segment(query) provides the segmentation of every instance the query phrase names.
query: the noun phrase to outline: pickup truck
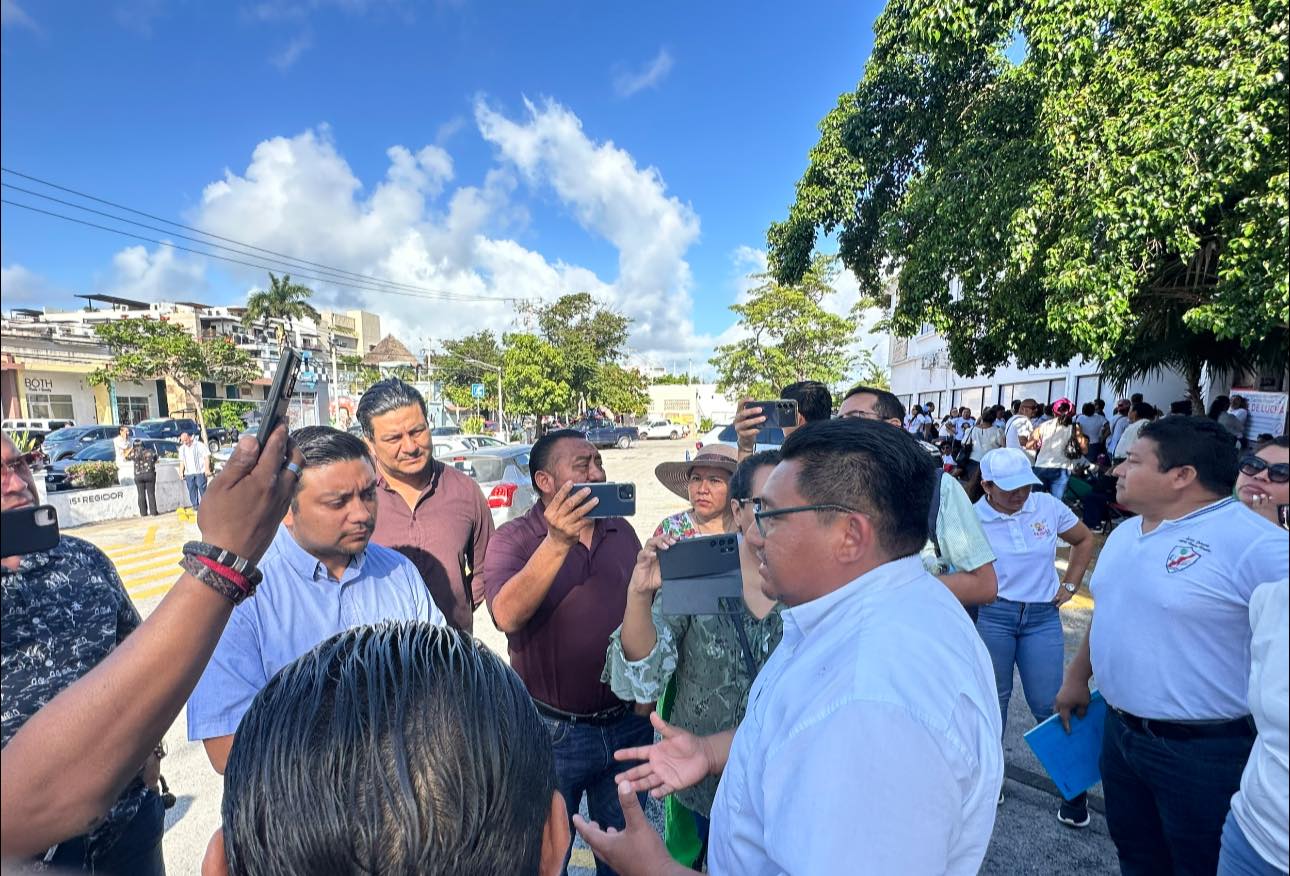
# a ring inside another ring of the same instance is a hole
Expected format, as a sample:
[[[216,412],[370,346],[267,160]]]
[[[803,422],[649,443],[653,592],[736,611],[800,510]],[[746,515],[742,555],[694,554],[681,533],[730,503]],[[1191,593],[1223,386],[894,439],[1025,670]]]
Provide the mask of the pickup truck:
[[[688,428],[685,424],[675,423],[667,419],[650,419],[640,431],[641,438],[648,439],[676,439],[688,434]]]
[[[133,430],[147,438],[177,440],[180,433],[186,432],[200,438],[201,430],[196,420],[189,418],[154,418],[142,421],[134,426]],[[224,444],[230,443],[232,435],[228,429],[207,425],[207,449],[212,453],[218,452]]]
[[[572,425],[568,428],[584,433],[588,441],[597,447],[605,447],[614,446],[625,449],[629,447],[640,438],[637,427],[627,426],[619,426],[607,419],[601,418],[592,418]]]

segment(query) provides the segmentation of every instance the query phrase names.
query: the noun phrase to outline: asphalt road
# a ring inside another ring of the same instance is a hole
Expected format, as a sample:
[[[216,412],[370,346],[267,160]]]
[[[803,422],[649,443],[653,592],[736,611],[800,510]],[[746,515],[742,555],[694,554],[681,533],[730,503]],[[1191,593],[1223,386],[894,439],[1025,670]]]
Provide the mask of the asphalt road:
[[[1054,819],[1059,800],[1021,736],[1033,724],[1016,681],[1005,747],[1009,778],[983,873],[1013,874],[1030,873],[1063,874],[1115,873],[1115,854],[1100,814],[1100,789],[1093,793],[1094,823],[1085,831],[1071,831]],[[164,848],[169,872],[177,874],[197,873],[208,840],[220,821],[221,780],[210,767],[200,743],[187,742],[182,712],[165,737],[169,753],[163,764],[163,774],[179,801],[168,813]],[[114,561],[138,608],[146,618],[175,580],[181,544],[197,536],[196,526],[169,514],[160,518],[128,520],[67,530],[102,547]],[[603,451],[609,479],[635,482],[638,487],[638,512],[633,521],[642,538],[649,536],[660,519],[685,507],[684,501],[665,490],[652,475],[657,463],[682,458],[693,442],[684,439],[645,442],[631,449]],[[1069,657],[1087,623],[1091,602],[1081,597],[1063,610]],[[505,637],[494,627],[484,608],[476,614],[475,635],[496,652],[506,657]],[[569,872],[581,875],[593,872],[591,855],[577,842]]]

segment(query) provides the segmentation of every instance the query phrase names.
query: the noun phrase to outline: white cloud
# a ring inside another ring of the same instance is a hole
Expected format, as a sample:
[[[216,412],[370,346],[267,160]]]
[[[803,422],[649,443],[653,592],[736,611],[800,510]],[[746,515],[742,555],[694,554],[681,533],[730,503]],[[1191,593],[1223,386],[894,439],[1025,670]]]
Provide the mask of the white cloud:
[[[674,60],[666,48],[661,48],[655,57],[642,68],[635,71],[619,71],[614,78],[614,89],[619,97],[629,97],[643,90],[657,86],[670,72],[674,65]]]
[[[41,303],[60,292],[44,277],[16,262],[6,267],[0,268],[0,296],[7,302],[24,302]]]
[[[35,21],[23,10],[15,0],[0,0],[0,27],[4,28],[15,27],[24,27],[38,32],[39,28]]]
[[[270,58],[270,63],[280,71],[287,72],[313,44],[312,35],[307,31],[294,37],[279,51]]]
[[[179,255],[175,250],[165,247],[149,252],[144,246],[136,245],[120,251],[113,257],[111,277],[108,281],[98,283],[100,293],[147,301],[202,301],[209,289],[202,260]]]

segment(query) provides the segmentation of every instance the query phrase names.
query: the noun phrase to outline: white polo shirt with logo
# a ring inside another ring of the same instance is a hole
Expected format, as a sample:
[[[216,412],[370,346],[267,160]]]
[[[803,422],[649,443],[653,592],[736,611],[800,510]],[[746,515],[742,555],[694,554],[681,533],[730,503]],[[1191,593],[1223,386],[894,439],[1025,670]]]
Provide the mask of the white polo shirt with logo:
[[[1249,601],[1258,584],[1284,577],[1290,560],[1290,539],[1285,531],[1228,497],[1175,520],[1165,520],[1149,533],[1143,535],[1140,516],[1124,522],[1108,536],[1089,585],[1096,605],[1089,639],[1095,682],[1109,705],[1143,718],[1179,721],[1222,720],[1248,716],[1247,692],[1251,652]]]
[[[1036,456],[1036,451],[1025,448],[1024,444],[1028,441],[1035,427],[1033,421],[1024,415],[1019,414],[1012,417],[1008,422],[1005,433],[1005,447],[1023,450],[1033,463]]]
[[[1048,603],[1056,596],[1060,581],[1054,564],[1058,534],[1069,530],[1079,523],[1079,519],[1066,505],[1049,494],[1032,492],[1021,510],[1011,515],[998,512],[984,497],[976,502],[974,507],[996,558],[994,566],[998,582],[998,597],[1009,601],[1028,603]]]

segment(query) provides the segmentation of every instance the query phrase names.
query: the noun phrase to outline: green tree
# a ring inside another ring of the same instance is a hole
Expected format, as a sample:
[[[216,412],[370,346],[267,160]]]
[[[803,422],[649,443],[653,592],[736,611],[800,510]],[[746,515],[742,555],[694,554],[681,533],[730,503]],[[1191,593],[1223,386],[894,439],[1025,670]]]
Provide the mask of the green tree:
[[[443,341],[444,352],[431,357],[431,363],[437,379],[442,380],[444,385],[444,394],[452,403],[461,407],[473,407],[477,404],[486,409],[495,411],[497,407],[497,389],[496,372],[471,362],[473,360],[495,366],[502,365],[503,351],[496,337],[491,330],[484,330],[462,338]],[[484,383],[486,394],[483,399],[475,400],[471,394],[471,386],[475,383]]]
[[[685,372],[684,374],[665,374],[654,377],[650,381],[651,385],[691,385],[698,384],[702,382],[698,377]]]
[[[574,405],[574,394],[566,378],[567,368],[562,352],[553,345],[534,335],[524,333],[508,335],[505,339],[506,348],[503,358],[503,380],[507,411],[514,415],[539,417],[566,412]]]
[[[617,414],[643,415],[648,410],[650,399],[648,388],[649,382],[638,370],[625,368],[613,363],[602,366],[597,379],[594,383],[591,395],[588,400],[590,405],[605,407]]]
[[[953,366],[963,374],[990,373],[1013,357],[1022,366],[1064,363],[1077,353],[1101,361],[1108,375],[1130,376],[1180,366],[1198,407],[1200,369],[1225,370],[1255,363],[1285,368],[1290,291],[1287,149],[1290,129],[1285,0],[1076,0],[1072,3],[892,0],[875,24],[875,45],[858,88],[825,117],[789,217],[769,230],[771,268],[782,283],[804,276],[819,232],[836,233],[843,263],[857,275],[866,303],[890,308],[889,328],[908,337],[928,321],[946,337]]]
[[[721,391],[762,398],[775,398],[783,386],[801,380],[817,380],[833,386],[843,379],[858,358],[854,348],[854,330],[851,322],[826,310],[822,305],[824,299],[835,292],[831,282],[837,272],[831,256],[817,256],[796,284],[781,284],[767,274],[753,275],[761,283],[751,290],[747,302],[730,306],[747,336],[735,343],[719,346],[710,362],[718,371],[718,387]]]
[[[597,303],[589,293],[574,293],[562,296],[550,304],[524,306],[525,312],[535,317],[541,338],[559,351],[566,370],[564,378],[573,393],[575,401],[582,406],[590,405],[603,366],[620,362],[625,350],[630,319]]]
[[[249,294],[242,322],[248,327],[257,322],[277,319],[289,326],[294,320],[305,319],[320,320],[320,313],[308,302],[314,292],[308,287],[291,281],[289,275],[278,277],[269,272],[270,285],[267,290],[256,290]]]
[[[109,321],[95,325],[94,332],[113,354],[111,362],[91,373],[88,378],[93,385],[104,385],[116,380],[138,381],[169,377],[184,393],[193,406],[205,441],[206,427],[200,388],[203,380],[223,385],[237,385],[248,383],[260,375],[250,356],[235,346],[229,338],[223,337],[199,341],[175,323],[142,318]]]

